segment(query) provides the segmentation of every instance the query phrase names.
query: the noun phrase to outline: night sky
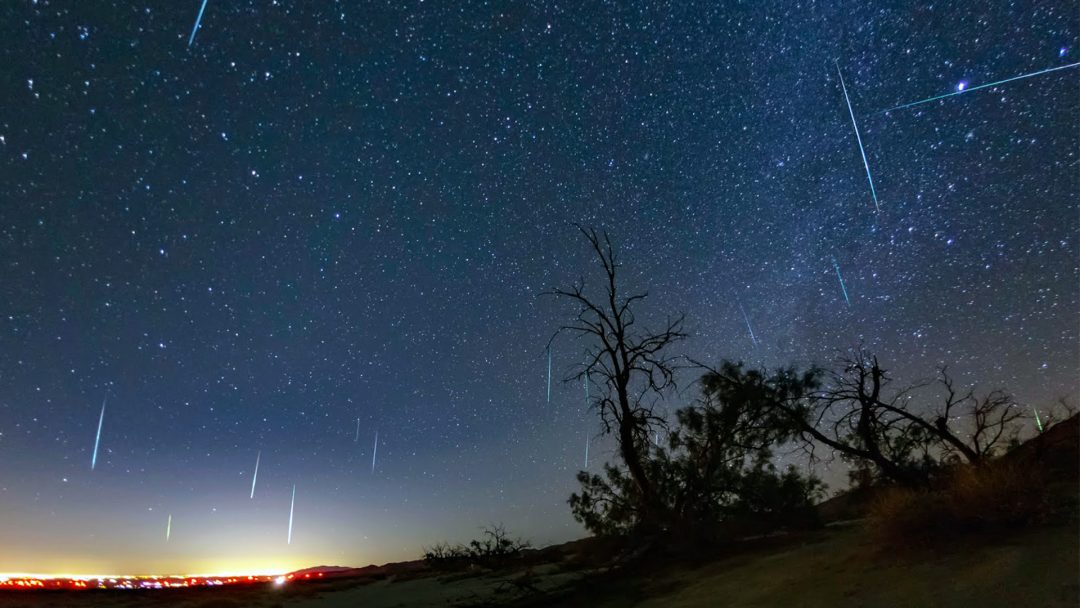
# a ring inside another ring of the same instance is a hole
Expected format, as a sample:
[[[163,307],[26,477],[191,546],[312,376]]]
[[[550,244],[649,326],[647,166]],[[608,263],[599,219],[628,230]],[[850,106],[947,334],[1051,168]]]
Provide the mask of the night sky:
[[[910,3],[906,2],[371,2],[210,0],[189,48],[200,0],[141,2],[10,0],[0,8],[0,571],[99,573],[265,571],[327,563],[357,565],[418,557],[426,543],[466,540],[494,521],[540,545],[582,536],[565,502],[598,422],[586,412],[582,386],[556,382],[548,404],[545,343],[572,308],[538,294],[597,270],[574,221],[609,231],[623,255],[626,287],[652,293],[639,318],[687,312],[687,355],[717,364],[724,356],[757,365],[828,363],[841,350],[864,343],[903,381],[923,378],[946,362],[962,384],[1009,388],[1027,406],[1078,393],[1078,69],[1065,69],[886,113],[901,104],[1080,61],[1075,2]],[[835,63],[843,73],[881,205],[876,211]],[[557,338],[552,361],[559,379],[581,361],[582,345]],[[595,439],[589,466],[613,456],[611,440]],[[107,398],[96,467],[90,469],[99,414]],[[287,538],[292,484],[297,488],[292,543]],[[689,389],[667,404],[668,412],[694,397]],[[248,496],[261,450],[254,499]]]

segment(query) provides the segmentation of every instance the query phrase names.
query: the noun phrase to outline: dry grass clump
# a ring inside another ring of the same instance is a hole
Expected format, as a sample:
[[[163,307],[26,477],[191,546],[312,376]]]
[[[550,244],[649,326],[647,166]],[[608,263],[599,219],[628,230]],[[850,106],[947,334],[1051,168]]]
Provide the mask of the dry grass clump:
[[[887,545],[919,545],[954,539],[973,532],[1017,528],[1044,522],[1052,516],[1053,506],[1046,479],[1039,471],[1012,463],[996,462],[984,467],[960,466],[949,472],[933,488],[921,489],[896,487],[883,490],[872,503],[868,515],[868,528],[876,539]]]

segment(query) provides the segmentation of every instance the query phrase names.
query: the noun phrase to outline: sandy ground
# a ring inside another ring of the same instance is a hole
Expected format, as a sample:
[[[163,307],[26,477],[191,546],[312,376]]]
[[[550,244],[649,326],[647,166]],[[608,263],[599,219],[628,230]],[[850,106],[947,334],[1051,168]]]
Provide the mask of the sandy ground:
[[[0,594],[0,608],[176,606],[186,608],[366,607],[371,608],[495,605],[609,608],[681,608],[721,606],[731,608],[858,606],[862,608],[939,607],[1001,608],[1018,606],[1069,607],[1080,605],[1080,547],[1080,528],[1075,521],[1069,525],[1041,528],[1002,537],[978,539],[943,550],[902,555],[887,554],[869,544],[857,526],[808,534],[796,539],[774,539],[721,558],[694,564],[665,564],[616,577],[585,578],[584,573],[565,570],[555,563],[534,567],[534,586],[545,593],[526,603],[513,603],[521,594],[504,583],[519,574],[490,575],[460,574],[361,583],[355,580],[331,580],[294,585],[166,591],[91,591],[66,593]]]

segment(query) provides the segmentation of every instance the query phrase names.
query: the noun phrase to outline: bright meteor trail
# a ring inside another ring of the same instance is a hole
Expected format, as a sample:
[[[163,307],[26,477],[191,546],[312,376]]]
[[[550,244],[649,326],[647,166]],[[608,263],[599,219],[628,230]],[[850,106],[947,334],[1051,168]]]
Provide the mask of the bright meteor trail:
[[[97,430],[92,460],[91,469],[95,470],[96,462],[100,440],[107,398],[107,396],[103,401],[101,412],[99,419],[99,424]]]
[[[252,484],[251,491],[249,498],[253,499],[256,483],[259,465],[260,460],[261,456],[261,450],[257,453],[257,457],[254,471]]]
[[[875,189],[864,148],[850,101],[842,75],[837,60],[836,64],[838,73],[849,112],[866,172],[876,210],[880,212],[880,208]]]
[[[972,87],[966,87],[954,92],[933,97],[897,106],[884,111],[889,112],[894,110],[903,109],[968,92],[999,85],[1013,81],[1027,78],[1043,74],[1075,67],[1080,66],[1080,62],[1070,64],[1046,69],[1001,80],[985,84]]]
[[[197,18],[190,36],[188,46],[191,47],[195,38],[197,32],[200,26],[202,17],[206,7],[208,0],[203,0],[201,7],[197,16]]]
[[[373,474],[375,471],[376,458],[378,445],[378,432],[376,431],[374,439],[374,444],[372,460],[372,465],[371,470]]]
[[[167,524],[166,537],[166,542],[168,542],[170,538],[171,532],[171,520],[172,518],[170,513],[168,516]]]
[[[550,346],[548,347],[547,376],[547,402],[550,403],[551,397],[551,382],[552,360],[552,355]]]
[[[738,304],[743,316],[751,338],[753,344],[756,348],[757,344],[758,344],[750,323],[748,316],[740,301]]]
[[[291,545],[291,541],[293,525],[293,518],[295,502],[295,493],[296,487],[294,483],[292,490],[292,497],[290,507],[289,525],[288,532],[288,539],[287,544]]]
[[[850,308],[851,304],[841,272],[838,264],[834,257],[832,260],[835,271],[846,302]]]

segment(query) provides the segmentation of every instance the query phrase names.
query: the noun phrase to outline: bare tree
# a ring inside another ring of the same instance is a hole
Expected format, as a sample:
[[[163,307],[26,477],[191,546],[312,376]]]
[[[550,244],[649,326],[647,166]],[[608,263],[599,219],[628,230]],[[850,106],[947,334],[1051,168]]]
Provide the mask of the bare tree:
[[[769,386],[771,393],[764,410],[781,414],[813,460],[817,447],[822,445],[851,460],[872,465],[885,477],[907,485],[926,484],[934,464],[954,457],[976,466],[983,465],[1016,437],[1024,414],[1010,395],[998,389],[978,398],[972,390],[958,391],[946,368],[940,369],[936,380],[918,383],[896,390],[890,388],[891,378],[875,356],[860,350],[855,356],[842,360],[842,368],[827,375],[816,369],[799,376],[794,370],[781,370],[768,379],[762,374],[739,374],[739,367],[729,365],[710,372],[712,383],[728,383],[746,388],[755,383]],[[936,397],[926,397],[935,387],[939,389]],[[940,399],[936,407],[927,400]]]
[[[669,317],[661,329],[653,330],[638,324],[633,307],[648,297],[647,292],[627,295],[620,293],[616,277],[620,264],[608,234],[578,226],[595,253],[604,273],[603,293],[594,296],[587,294],[584,277],[567,289],[555,289],[545,294],[570,300],[578,308],[574,321],[559,328],[555,334],[568,333],[587,342],[584,366],[566,380],[588,379],[598,389],[590,405],[598,412],[606,433],[613,433],[617,440],[620,455],[642,498],[642,505],[646,518],[659,515],[662,504],[649,477],[643,460],[647,457],[650,431],[664,421],[655,414],[655,404],[674,388],[678,357],[669,354],[669,347],[687,337],[683,327],[684,315]]]

